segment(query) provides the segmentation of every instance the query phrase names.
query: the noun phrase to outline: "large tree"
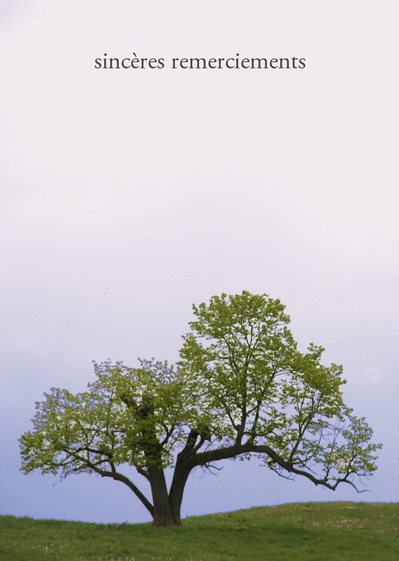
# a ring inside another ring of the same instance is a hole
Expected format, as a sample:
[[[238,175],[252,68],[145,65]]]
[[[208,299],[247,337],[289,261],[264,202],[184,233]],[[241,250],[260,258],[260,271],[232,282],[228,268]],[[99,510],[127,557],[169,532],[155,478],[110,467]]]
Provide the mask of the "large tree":
[[[180,512],[185,484],[191,471],[198,466],[211,469],[220,460],[256,457],[280,476],[290,478],[300,475],[314,483],[334,490],[343,482],[359,490],[355,478],[368,478],[376,468],[374,453],[381,445],[369,443],[373,433],[363,418],[356,418],[342,400],[342,367],[336,365],[324,366],[321,361],[323,348],[311,344],[305,353],[300,353],[288,327],[289,320],[280,301],[243,291],[241,295],[213,297],[208,305],[192,306],[195,318],[190,324],[191,332],[185,336],[180,361],[174,368],[166,362],[140,361],[140,368],[129,368],[120,362],[95,364],[96,381],[88,386],[88,392],[72,395],[69,391],[53,388],[37,406],[33,432],[26,432],[20,439],[24,473],[39,469],[44,473],[67,475],[82,472],[94,473],[120,481],[128,486],[149,511],[156,526],[181,525]],[[118,470],[122,464],[128,464],[150,483],[152,498],[146,497],[133,480]],[[167,467],[174,469],[171,487],[167,488],[164,471]]]

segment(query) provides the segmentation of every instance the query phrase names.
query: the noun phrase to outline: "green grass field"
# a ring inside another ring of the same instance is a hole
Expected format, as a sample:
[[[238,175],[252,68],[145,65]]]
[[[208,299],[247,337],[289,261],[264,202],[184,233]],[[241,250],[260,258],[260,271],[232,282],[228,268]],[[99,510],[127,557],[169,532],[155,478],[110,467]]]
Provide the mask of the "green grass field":
[[[133,524],[113,525],[51,520],[38,520],[8,516],[0,516],[0,559],[10,561],[148,561],[221,561],[234,560],[313,561],[355,561],[359,560],[376,561],[397,561],[399,557],[399,503],[351,503],[333,502],[329,503],[306,503],[254,508],[227,513],[188,518],[183,521],[183,527],[155,528],[148,524]]]

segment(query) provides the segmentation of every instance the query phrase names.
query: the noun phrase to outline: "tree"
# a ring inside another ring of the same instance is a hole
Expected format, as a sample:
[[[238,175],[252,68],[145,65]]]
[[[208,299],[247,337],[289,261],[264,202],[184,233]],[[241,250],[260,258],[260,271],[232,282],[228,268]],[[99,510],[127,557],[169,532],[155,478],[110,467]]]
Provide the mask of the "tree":
[[[185,336],[178,366],[169,366],[167,362],[140,361],[140,368],[129,368],[121,362],[95,364],[96,381],[88,386],[88,392],[73,395],[66,390],[53,388],[44,401],[38,402],[33,431],[25,433],[20,439],[23,462],[22,469],[26,474],[36,469],[65,477],[73,473],[87,472],[114,479],[127,485],[149,511],[156,526],[181,525],[180,510],[185,485],[191,471],[198,466],[211,470],[220,460],[256,457],[279,476],[291,478],[301,474],[315,484],[334,490],[342,483],[350,484],[360,493],[355,477],[366,478],[376,469],[374,452],[382,446],[370,443],[372,431],[363,418],[356,418],[342,400],[342,367],[335,365],[325,366],[320,362],[324,348],[311,344],[305,353],[301,353],[287,326],[290,321],[280,301],[244,291],[241,295],[213,297],[208,305],[193,306],[195,320],[190,323],[191,332]],[[152,502],[147,498],[131,479],[117,469],[123,464],[130,465],[151,484]],[[164,470],[173,467],[173,479],[168,491]]]

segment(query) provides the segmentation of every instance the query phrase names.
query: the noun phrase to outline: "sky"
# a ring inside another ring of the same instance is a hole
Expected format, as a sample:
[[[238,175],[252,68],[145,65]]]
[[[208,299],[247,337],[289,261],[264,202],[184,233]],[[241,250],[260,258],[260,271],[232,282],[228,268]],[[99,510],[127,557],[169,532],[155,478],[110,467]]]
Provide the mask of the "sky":
[[[332,500],[398,502],[399,288],[398,104],[397,29],[399,10],[396,1],[267,1],[205,0],[198,4],[179,0],[54,2],[50,0],[3,0],[0,7],[0,389],[3,399],[0,411],[0,514],[100,522],[148,522],[147,511],[124,485],[84,474],[61,481],[57,476],[21,473],[18,438],[30,428],[36,404],[52,386],[82,392],[94,378],[92,361],[121,360],[128,366],[138,366],[137,357],[176,361],[192,314],[192,305],[207,302],[214,295],[240,293],[245,290],[281,299],[291,319],[291,329],[302,351],[311,342],[326,348],[324,362],[344,365],[344,401],[374,429],[374,442],[382,442],[377,471],[367,484],[367,493],[357,494],[352,488],[329,491],[298,479],[288,482],[253,462],[226,462],[216,477],[198,470],[188,480],[182,508],[182,517],[290,502]],[[304,69],[172,69],[172,58],[305,58]],[[95,59],[107,57],[164,58],[163,69],[95,69]]]

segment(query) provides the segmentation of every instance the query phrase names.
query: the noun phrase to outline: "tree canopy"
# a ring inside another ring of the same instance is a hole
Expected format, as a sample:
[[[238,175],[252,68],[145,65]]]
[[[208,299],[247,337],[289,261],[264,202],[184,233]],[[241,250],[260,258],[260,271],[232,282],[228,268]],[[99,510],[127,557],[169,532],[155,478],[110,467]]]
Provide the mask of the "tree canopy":
[[[364,419],[355,417],[352,410],[344,404],[342,394],[342,366],[324,366],[321,361],[324,348],[311,344],[305,353],[300,352],[288,326],[290,320],[281,301],[243,291],[240,295],[212,297],[208,304],[193,305],[194,320],[190,324],[191,331],[185,337],[177,366],[153,360],[140,360],[140,368],[130,368],[119,362],[94,363],[96,379],[85,392],[74,395],[64,389],[52,388],[43,401],[36,403],[37,412],[33,422],[34,428],[20,438],[23,472],[28,473],[36,469],[65,477],[72,473],[89,472],[112,478],[127,485],[150,512],[155,526],[180,525],[180,509],[185,485],[190,472],[197,466],[211,469],[220,460],[255,457],[280,476],[290,478],[300,475],[314,483],[334,490],[344,482],[359,491],[358,480],[372,475],[376,468],[376,452],[382,445],[371,443],[372,431]],[[133,480],[117,470],[121,464],[129,464],[150,483],[152,498],[146,497]],[[170,489],[166,484],[164,468],[174,469]]]

